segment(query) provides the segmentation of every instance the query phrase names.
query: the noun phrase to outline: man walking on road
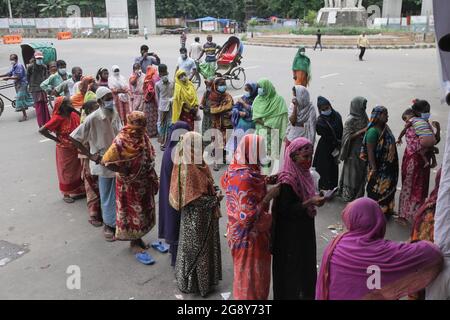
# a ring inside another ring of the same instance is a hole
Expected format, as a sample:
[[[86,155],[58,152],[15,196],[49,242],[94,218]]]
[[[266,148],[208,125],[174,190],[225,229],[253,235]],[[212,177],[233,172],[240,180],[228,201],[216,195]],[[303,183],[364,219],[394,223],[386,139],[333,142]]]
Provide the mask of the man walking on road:
[[[320,29],[318,29],[317,34],[316,33],[317,39],[315,45],[314,50],[314,52],[319,44],[320,47],[321,52],[322,50],[321,37],[322,35]]]
[[[363,61],[363,57],[365,53],[366,49],[366,48],[370,47],[369,41],[366,35],[366,33],[361,34],[358,39],[357,45],[360,50],[359,60],[362,61]]]

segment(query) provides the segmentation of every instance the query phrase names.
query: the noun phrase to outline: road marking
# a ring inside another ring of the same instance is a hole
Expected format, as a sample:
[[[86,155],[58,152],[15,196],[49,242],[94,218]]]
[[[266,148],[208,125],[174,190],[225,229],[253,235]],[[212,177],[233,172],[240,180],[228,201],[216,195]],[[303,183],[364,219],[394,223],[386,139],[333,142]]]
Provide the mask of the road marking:
[[[322,79],[323,79],[336,76],[340,74],[338,73],[331,73],[333,74],[329,74],[319,77]]]
[[[39,143],[42,143],[51,141],[52,140],[45,138],[47,139],[40,140]]]

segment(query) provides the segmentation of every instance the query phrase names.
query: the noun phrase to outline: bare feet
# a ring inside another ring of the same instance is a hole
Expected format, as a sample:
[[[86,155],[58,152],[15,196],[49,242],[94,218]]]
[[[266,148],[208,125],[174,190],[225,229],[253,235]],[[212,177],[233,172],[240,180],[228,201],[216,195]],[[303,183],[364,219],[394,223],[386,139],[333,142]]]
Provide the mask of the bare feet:
[[[138,240],[132,240],[130,243],[130,248],[133,254],[141,253],[145,251],[145,248],[142,248],[140,243],[142,240],[140,239]]]

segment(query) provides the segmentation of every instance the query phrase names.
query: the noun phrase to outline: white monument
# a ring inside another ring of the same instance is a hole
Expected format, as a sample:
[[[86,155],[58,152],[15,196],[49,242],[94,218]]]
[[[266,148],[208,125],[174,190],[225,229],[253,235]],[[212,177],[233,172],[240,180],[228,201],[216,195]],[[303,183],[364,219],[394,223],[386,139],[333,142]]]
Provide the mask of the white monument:
[[[367,16],[366,9],[362,5],[362,0],[325,0],[324,8],[320,9],[317,18],[317,23],[324,25],[345,26],[366,26]]]
[[[424,16],[433,15],[433,1],[431,0],[422,0],[421,16]]]
[[[402,5],[402,0],[383,0],[382,15],[383,18],[399,18],[401,17]]]
[[[107,17],[109,20],[109,25],[111,29],[126,29],[128,35],[129,31],[128,8],[128,4],[127,0],[105,0],[106,11]]]
[[[138,16],[139,34],[144,35],[144,27],[145,25],[148,29],[149,34],[156,34],[157,30],[156,29],[156,19],[155,0],[137,0]]]

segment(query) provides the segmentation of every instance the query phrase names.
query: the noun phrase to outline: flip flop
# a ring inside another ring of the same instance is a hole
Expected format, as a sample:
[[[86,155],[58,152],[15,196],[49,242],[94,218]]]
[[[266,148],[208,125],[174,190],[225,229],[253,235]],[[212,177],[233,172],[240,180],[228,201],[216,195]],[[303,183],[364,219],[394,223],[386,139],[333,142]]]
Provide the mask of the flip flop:
[[[155,262],[154,258],[146,252],[140,252],[142,253],[137,253],[135,256],[137,260],[141,263],[145,265],[153,265]]]
[[[151,244],[152,248],[162,253],[167,253],[169,250],[169,246],[167,244],[163,244],[161,241],[157,241]]]

